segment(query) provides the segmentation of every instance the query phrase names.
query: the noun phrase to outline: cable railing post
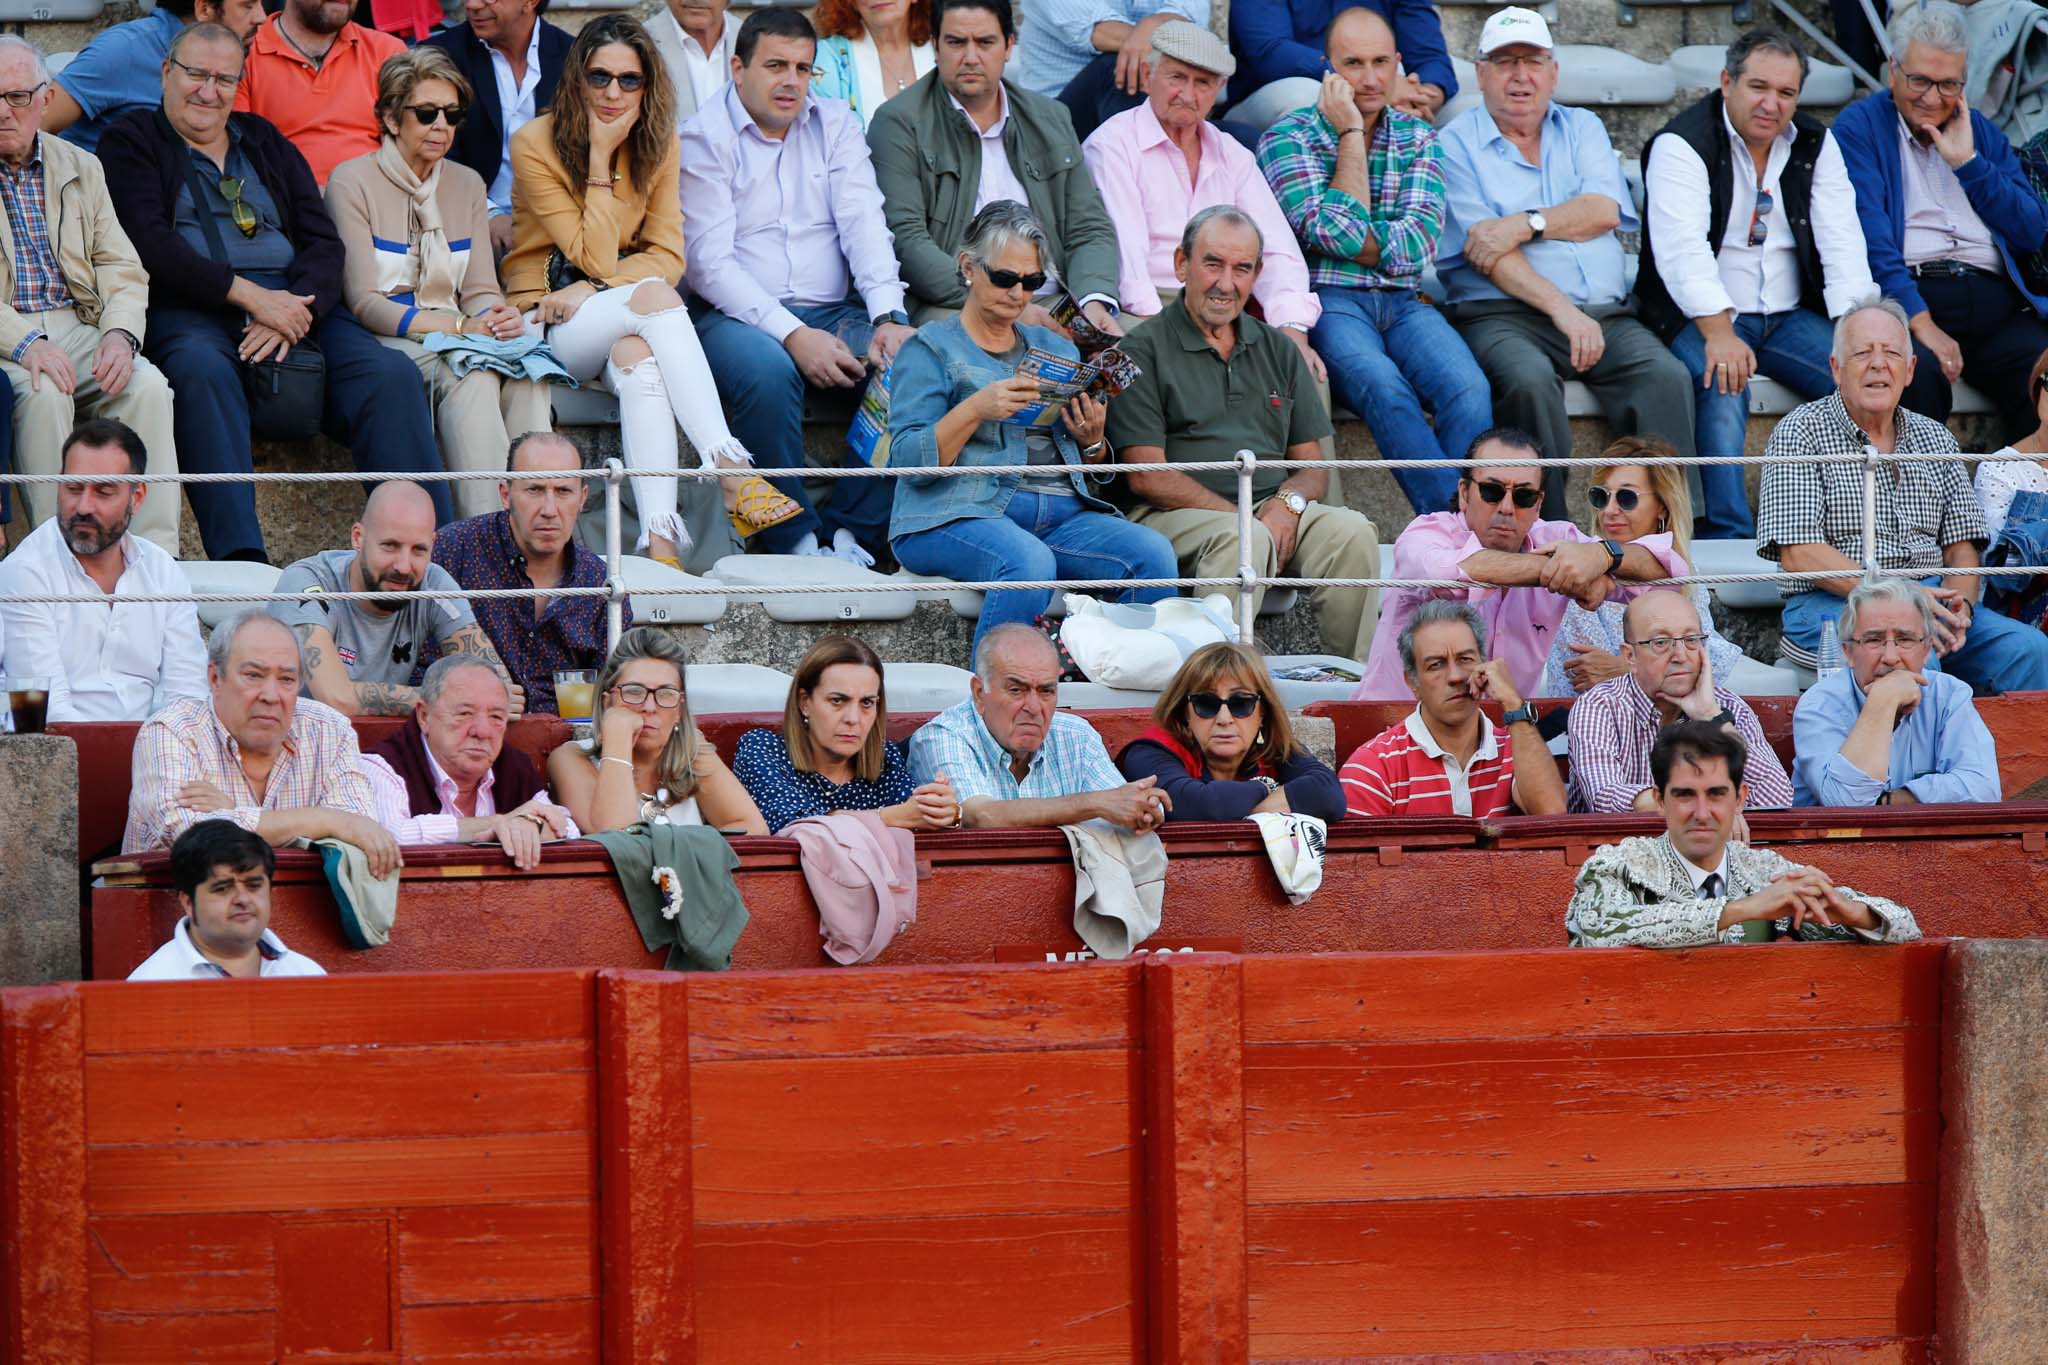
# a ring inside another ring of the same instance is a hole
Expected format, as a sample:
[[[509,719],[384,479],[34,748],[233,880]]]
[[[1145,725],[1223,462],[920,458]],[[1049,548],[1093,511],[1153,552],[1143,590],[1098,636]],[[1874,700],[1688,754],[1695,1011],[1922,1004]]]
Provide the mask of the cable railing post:
[[[621,493],[625,467],[617,457],[607,459],[605,467],[605,554],[607,566],[607,653],[616,646],[623,630],[623,609],[624,591],[623,574]]]
[[[1863,574],[1867,577],[1876,573],[1878,562],[1874,540],[1876,508],[1876,475],[1879,455],[1874,445],[1866,443],[1864,449],[1861,518]]]
[[[1253,529],[1253,487],[1257,461],[1255,452],[1241,448],[1234,457],[1237,475],[1236,503],[1240,556],[1237,612],[1241,643],[1249,645],[1253,642],[1258,574],[1250,559]]]

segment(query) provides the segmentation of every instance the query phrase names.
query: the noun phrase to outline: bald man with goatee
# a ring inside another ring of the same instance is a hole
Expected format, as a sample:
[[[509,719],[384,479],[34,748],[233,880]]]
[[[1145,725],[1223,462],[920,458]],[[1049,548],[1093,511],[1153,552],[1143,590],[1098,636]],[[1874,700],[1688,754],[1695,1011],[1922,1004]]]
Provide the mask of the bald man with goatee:
[[[435,540],[435,508],[424,487],[408,481],[388,481],[375,488],[351,534],[351,548],[320,552],[285,568],[275,591],[302,594],[296,602],[273,604],[270,610],[299,636],[303,649],[302,692],[350,716],[409,714],[418,701],[417,680],[437,656],[472,654],[499,672],[509,686],[514,717],[523,711],[524,697],[463,598],[424,598],[420,592],[459,592],[457,580],[430,560]],[[326,594],[373,591],[382,597],[338,602]]]

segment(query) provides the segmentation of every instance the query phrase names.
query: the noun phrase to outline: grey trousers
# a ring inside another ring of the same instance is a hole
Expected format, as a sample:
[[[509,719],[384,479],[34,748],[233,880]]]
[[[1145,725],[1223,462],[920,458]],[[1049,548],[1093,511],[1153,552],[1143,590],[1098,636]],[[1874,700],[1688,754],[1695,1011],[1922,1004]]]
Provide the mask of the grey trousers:
[[[1572,371],[1566,338],[1544,314],[1514,299],[1456,304],[1445,311],[1491,382],[1495,422],[1520,428],[1535,436],[1546,458],[1566,458],[1574,455],[1563,385],[1573,378],[1587,384],[1616,433],[1662,437],[1683,456],[1695,456],[1693,382],[1684,364],[1629,312],[1620,307],[1587,310],[1602,326],[1606,347],[1598,363],[1583,373]],[[1563,470],[1546,470],[1543,518],[1567,520]],[[1701,499],[1695,470],[1687,470],[1696,513]]]

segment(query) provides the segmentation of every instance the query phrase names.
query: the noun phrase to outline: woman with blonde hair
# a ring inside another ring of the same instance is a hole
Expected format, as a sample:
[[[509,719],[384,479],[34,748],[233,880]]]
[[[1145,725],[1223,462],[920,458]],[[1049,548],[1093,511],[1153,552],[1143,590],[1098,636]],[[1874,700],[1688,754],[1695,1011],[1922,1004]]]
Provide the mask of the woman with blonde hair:
[[[618,829],[637,823],[699,824],[759,835],[769,831],[749,794],[694,725],[687,704],[685,685],[686,652],[670,633],[655,627],[636,627],[624,633],[602,667],[593,690],[592,738],[561,744],[548,756],[550,787],[586,834]]]
[[[1615,441],[1601,453],[1607,463],[1594,469],[1588,497],[1593,509],[1591,534],[1620,542],[1666,537],[1688,573],[1693,514],[1683,466],[1630,463],[1645,458],[1676,458],[1676,448],[1655,437],[1629,436]],[[1575,603],[1568,607],[1555,638],[1537,696],[1571,696],[1630,671],[1617,652],[1624,640],[1624,601],[1610,600],[1591,612]],[[1720,635],[1713,623],[1710,593],[1702,586],[1681,589],[1697,609],[1707,641],[1706,650],[1717,684],[1725,686],[1744,656],[1740,648]]]
[[[679,423],[701,459],[731,470],[751,470],[753,457],[731,433],[689,313],[676,289],[685,270],[673,88],[652,38],[633,16],[613,13],[597,18],[579,31],[565,60],[553,106],[511,136],[510,152],[514,175],[514,239],[503,266],[512,306],[532,312],[561,365],[580,381],[602,374],[619,399],[621,437],[626,463],[641,475],[631,480],[646,554],[675,565],[688,538],[678,507],[677,470]],[[723,480],[728,515],[741,538],[801,514],[800,505],[751,472]]]
[[[1123,775],[1135,781],[1150,775],[1171,800],[1169,821],[1242,819],[1259,812],[1294,812],[1333,821],[1343,817],[1347,805],[1337,776],[1327,765],[1298,746],[1284,704],[1260,655],[1246,646],[1227,642],[1203,646],[1188,657],[1155,704],[1155,724],[1124,748],[1116,760]]]
[[[428,350],[423,340],[437,333],[465,334],[496,341],[520,337],[525,325],[501,291],[490,248],[487,188],[475,170],[445,159],[472,105],[473,91],[447,52],[423,45],[392,56],[381,67],[376,112],[384,134],[379,150],[341,163],[327,182],[324,198],[345,247],[344,299],[349,310],[381,343],[413,360],[426,386],[447,468],[451,470],[504,470],[512,438],[552,427],[550,391],[545,381],[506,378],[481,367],[459,376],[443,354]],[[456,513],[464,518],[495,512],[500,506],[497,483],[485,479],[455,482],[451,490]]]
[[[960,819],[950,783],[943,775],[914,789],[903,743],[886,739],[887,715],[882,660],[866,642],[846,635],[821,637],[802,658],[788,692],[781,732],[759,727],[742,735],[735,749],[734,770],[774,832],[802,818],[851,811],[875,811],[886,826],[913,830],[952,828]]]
[[[865,127],[871,124],[875,110],[933,69],[931,0],[820,0],[812,17],[820,36],[811,83],[817,95],[845,100]]]

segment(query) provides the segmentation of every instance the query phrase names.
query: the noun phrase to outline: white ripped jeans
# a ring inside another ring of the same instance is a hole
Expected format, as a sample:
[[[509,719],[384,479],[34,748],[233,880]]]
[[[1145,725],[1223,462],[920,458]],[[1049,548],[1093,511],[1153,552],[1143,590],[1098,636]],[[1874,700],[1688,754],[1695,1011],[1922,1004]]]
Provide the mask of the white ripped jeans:
[[[632,470],[673,471],[679,469],[678,423],[707,467],[718,461],[750,464],[753,458],[727,427],[714,381],[685,305],[650,313],[635,312],[630,303],[639,283],[607,288],[585,301],[567,321],[549,327],[545,335],[556,358],[577,380],[588,380],[601,373],[619,400],[621,435],[625,462]],[[677,479],[638,475],[631,480],[641,527],[637,549],[644,549],[650,535],[660,535],[681,548],[689,541],[678,507]],[[612,361],[612,348],[625,336],[639,336],[653,355],[626,369]]]

